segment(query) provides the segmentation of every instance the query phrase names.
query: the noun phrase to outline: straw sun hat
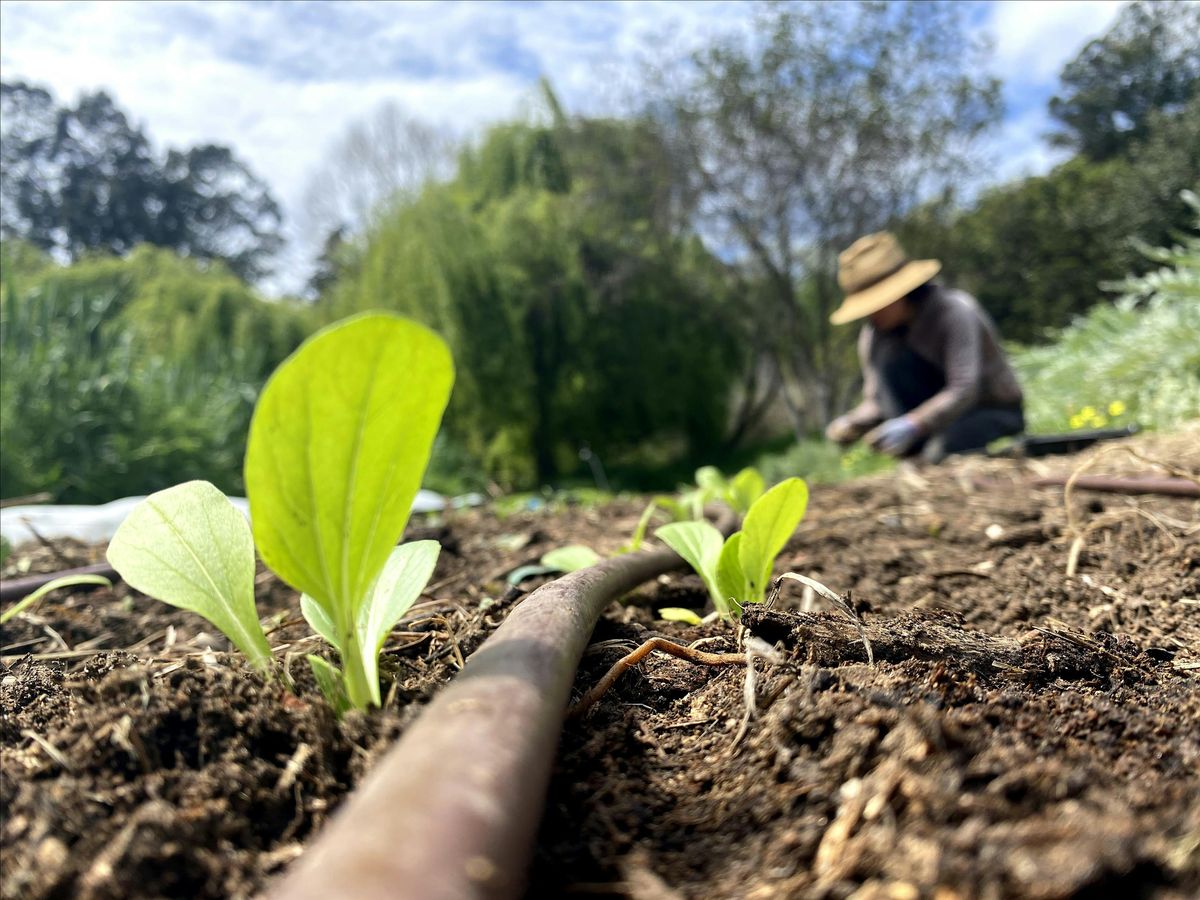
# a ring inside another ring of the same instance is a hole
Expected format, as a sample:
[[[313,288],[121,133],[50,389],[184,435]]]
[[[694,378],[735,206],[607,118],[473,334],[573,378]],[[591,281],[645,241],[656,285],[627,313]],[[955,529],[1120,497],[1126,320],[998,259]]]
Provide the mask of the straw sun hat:
[[[941,270],[941,262],[937,260],[910,260],[894,236],[887,231],[861,237],[839,255],[838,283],[846,295],[842,304],[830,317],[831,324],[845,324],[865,317],[884,308],[930,280]]]

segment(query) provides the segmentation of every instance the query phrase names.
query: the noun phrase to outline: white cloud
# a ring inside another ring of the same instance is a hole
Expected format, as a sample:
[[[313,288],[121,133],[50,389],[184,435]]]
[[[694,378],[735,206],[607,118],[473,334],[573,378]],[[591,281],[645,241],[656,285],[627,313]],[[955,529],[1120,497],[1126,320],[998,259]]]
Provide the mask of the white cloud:
[[[1120,0],[1001,0],[993,5],[987,24],[995,39],[995,65],[997,73],[1009,83],[1024,84],[1054,82],[1064,64],[1074,57],[1087,42],[1103,33],[1113,21],[1124,2]]]

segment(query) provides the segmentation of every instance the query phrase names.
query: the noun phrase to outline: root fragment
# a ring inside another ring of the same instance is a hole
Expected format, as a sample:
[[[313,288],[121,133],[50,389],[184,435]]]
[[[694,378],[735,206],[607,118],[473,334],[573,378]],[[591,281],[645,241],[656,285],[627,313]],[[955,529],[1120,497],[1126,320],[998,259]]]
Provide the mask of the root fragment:
[[[658,637],[648,640],[615,663],[603,677],[568,711],[567,718],[572,719],[581,717],[606,693],[623,673],[640,662],[652,652],[659,651],[693,663],[708,665],[729,665],[746,664],[747,656],[740,653],[713,653],[697,650]]]
[[[756,672],[753,661],[758,657],[770,663],[783,663],[783,658],[779,651],[760,638],[752,636],[747,640],[745,654],[746,672],[744,686],[744,700],[745,708],[742,720],[729,748],[731,754],[748,731],[750,722],[757,715],[756,690]]]

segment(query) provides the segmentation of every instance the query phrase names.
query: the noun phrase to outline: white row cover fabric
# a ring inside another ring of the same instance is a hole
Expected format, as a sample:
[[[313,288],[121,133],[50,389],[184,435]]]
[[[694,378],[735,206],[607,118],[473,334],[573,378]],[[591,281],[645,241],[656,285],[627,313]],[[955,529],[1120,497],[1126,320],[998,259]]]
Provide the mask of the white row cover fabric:
[[[46,540],[73,539],[88,543],[108,542],[133,507],[146,497],[135,496],[120,499],[101,505],[29,505],[0,509],[0,535],[14,547],[37,539],[39,535]],[[413,513],[439,512],[447,507],[446,498],[437,493],[423,489],[418,492],[413,505]],[[249,506],[246,498],[230,497],[231,502],[249,518]]]

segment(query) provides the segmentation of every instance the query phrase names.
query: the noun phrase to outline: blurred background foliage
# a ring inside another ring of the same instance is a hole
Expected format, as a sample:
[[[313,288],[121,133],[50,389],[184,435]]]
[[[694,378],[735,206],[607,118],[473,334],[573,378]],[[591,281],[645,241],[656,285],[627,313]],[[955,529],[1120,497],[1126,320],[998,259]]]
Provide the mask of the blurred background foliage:
[[[1183,193],[1200,185],[1200,5],[1132,3],[1064,69],[1050,111],[1059,126],[1051,140],[1074,155],[1045,175],[989,184],[979,142],[1000,119],[999,85],[985,73],[986,48],[971,43],[960,5],[898,2],[761,6],[752,35],[721,39],[687,56],[657,55],[621,117],[586,117],[565,111],[547,81],[524,119],[498,124],[462,147],[388,103],[346,132],[314,177],[306,217],[325,237],[304,297],[267,300],[257,290],[279,245],[279,210],[265,185],[228,147],[206,146],[158,153],[107,94],[95,93],[65,107],[35,84],[3,84],[3,196],[0,310],[3,377],[0,387],[0,496],[49,492],[59,501],[100,502],[202,476],[237,494],[249,412],[269,371],[316,328],[350,313],[383,306],[424,321],[447,338],[459,378],[428,479],[434,489],[512,491],[585,484],[624,489],[671,489],[701,465],[760,465],[771,478],[843,479],[887,464],[865,450],[839,451],[816,438],[827,419],[852,403],[859,387],[853,329],[831,329],[837,252],[859,234],[891,226],[915,255],[942,258],[946,281],[976,293],[1010,343],[1028,395],[1030,429],[1055,431],[1107,423],[1168,427],[1200,414],[1196,214]]]
[[[267,302],[221,265],[182,259],[170,251],[142,244],[124,259],[107,255],[88,256],[69,266],[59,266],[29,244],[6,240],[0,253],[0,345],[3,361],[0,397],[0,494],[10,498],[49,491],[59,502],[100,502],[148,492],[192,478],[207,478],[233,494],[242,492],[241,467],[249,418],[258,390],[267,375],[309,332],[311,313],[297,304]]]

